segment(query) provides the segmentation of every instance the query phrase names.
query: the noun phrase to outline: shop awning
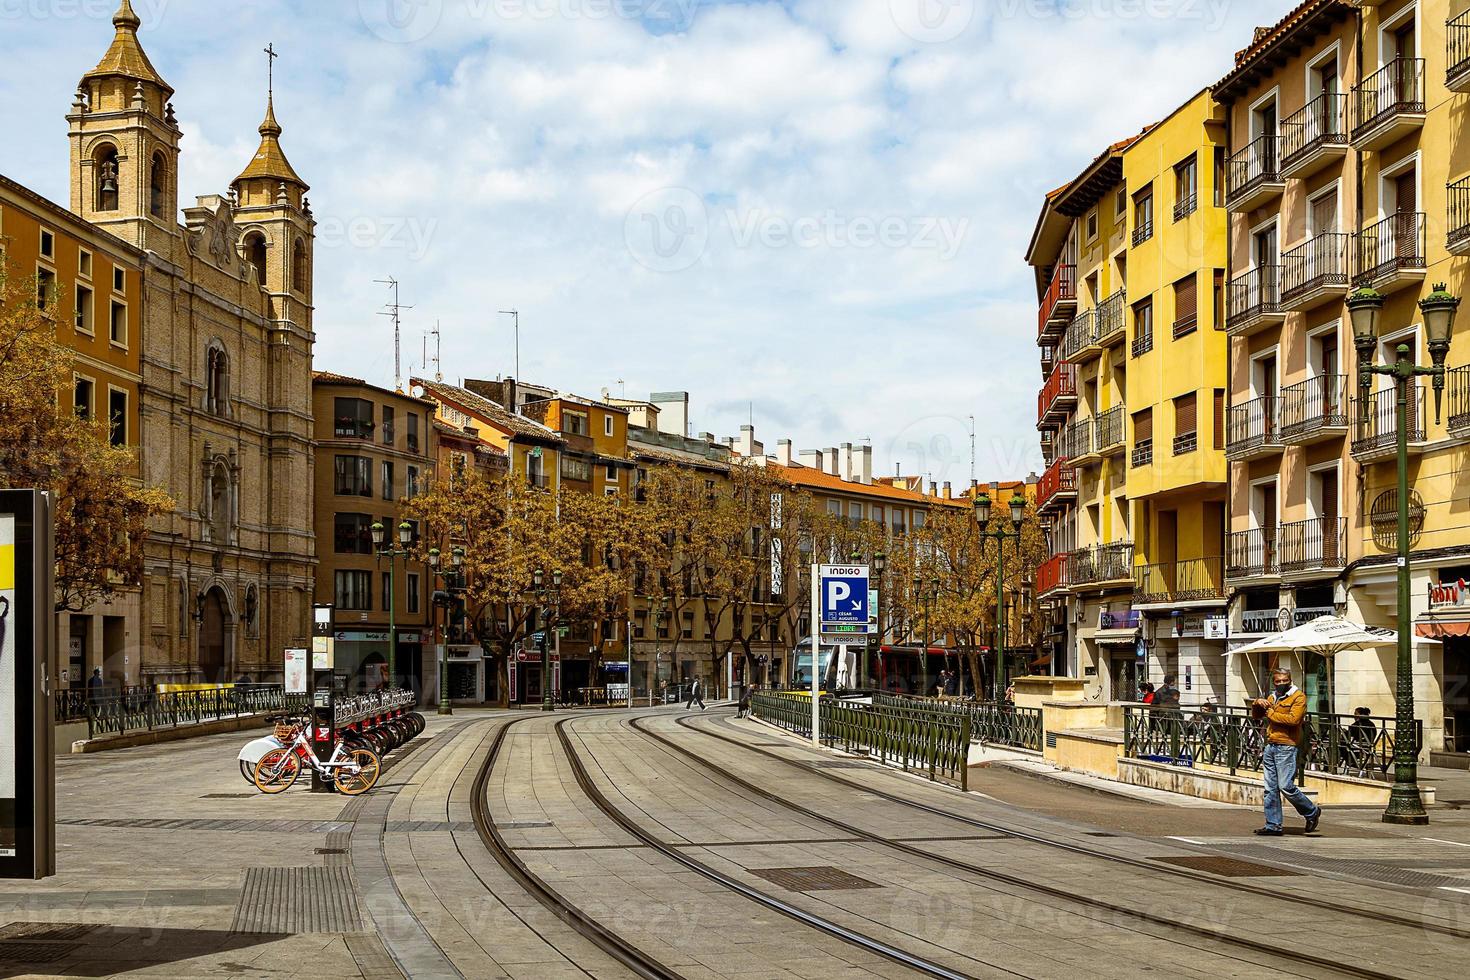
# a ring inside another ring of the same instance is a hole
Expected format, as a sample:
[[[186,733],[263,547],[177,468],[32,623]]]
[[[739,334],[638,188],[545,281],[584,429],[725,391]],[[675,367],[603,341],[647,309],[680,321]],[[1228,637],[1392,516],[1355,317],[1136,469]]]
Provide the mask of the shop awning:
[[[1093,640],[1099,644],[1108,645],[1122,645],[1131,646],[1135,645],[1138,634],[1136,629],[1116,630],[1099,630],[1094,633]]]
[[[1422,638],[1435,639],[1470,636],[1470,614],[1461,612],[1449,615],[1436,615],[1432,613],[1421,616],[1415,625],[1415,634]]]
[[[1036,658],[1030,661],[1029,668],[1049,667],[1052,661],[1051,655],[1047,654]]]

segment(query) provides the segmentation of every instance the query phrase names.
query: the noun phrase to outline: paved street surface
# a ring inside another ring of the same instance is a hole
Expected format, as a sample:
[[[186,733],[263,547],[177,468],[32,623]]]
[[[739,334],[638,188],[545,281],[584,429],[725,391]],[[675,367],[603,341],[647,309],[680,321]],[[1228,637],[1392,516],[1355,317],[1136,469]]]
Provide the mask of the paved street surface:
[[[1058,783],[998,766],[975,770],[970,794],[810,746],[754,721],[673,709],[553,713],[471,711],[429,720],[429,731],[395,754],[378,788],[356,800],[308,792],[306,778],[282,796],[264,797],[243,781],[234,760],[244,734],[58,760],[59,875],[41,882],[0,884],[0,976],[628,977],[1133,976],[1145,969],[1176,976],[1454,976],[1470,968],[1470,811],[1436,808],[1430,828],[1385,828],[1372,810],[1331,810],[1321,834],[1263,841],[1250,835],[1260,816],[1234,807],[1175,807]]]

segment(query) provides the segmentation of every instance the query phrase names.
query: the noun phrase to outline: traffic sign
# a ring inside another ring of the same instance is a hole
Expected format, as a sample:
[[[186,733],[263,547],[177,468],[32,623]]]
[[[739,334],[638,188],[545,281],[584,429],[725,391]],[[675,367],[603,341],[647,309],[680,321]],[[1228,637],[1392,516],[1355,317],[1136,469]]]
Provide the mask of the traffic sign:
[[[836,626],[861,625],[864,633],[869,620],[869,567],[865,565],[822,565],[819,571],[822,632],[834,632],[827,627]]]

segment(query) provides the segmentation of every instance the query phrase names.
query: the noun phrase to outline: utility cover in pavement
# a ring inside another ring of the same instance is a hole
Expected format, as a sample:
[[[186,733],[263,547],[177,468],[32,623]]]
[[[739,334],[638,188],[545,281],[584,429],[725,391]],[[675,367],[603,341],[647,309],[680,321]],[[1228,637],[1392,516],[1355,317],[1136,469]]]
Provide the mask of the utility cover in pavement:
[[[772,882],[788,890],[799,892],[806,892],[882,888],[880,884],[855,876],[832,866],[756,869],[746,869],[752,874]]]
[[[1288,876],[1300,876],[1299,872],[1248,862],[1226,857],[1202,856],[1190,856],[1186,857],[1159,857],[1152,860],[1227,877]]]

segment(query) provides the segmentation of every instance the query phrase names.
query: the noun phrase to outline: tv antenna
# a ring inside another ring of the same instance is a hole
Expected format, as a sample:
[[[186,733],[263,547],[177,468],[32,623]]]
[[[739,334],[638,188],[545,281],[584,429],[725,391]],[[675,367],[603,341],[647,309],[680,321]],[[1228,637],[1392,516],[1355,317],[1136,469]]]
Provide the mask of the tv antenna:
[[[377,314],[392,318],[394,334],[394,389],[400,393],[403,389],[401,375],[401,324],[400,311],[404,309],[412,309],[412,306],[404,306],[399,301],[399,282],[391,276],[385,280],[375,280],[376,283],[387,285],[392,289],[393,295],[392,303],[386,304],[386,311],[381,311]]]
[[[440,329],[440,322],[436,319],[434,328],[428,333],[434,337],[435,343],[435,354],[434,358],[435,372],[435,382],[443,382],[441,355],[442,353],[442,339]]]
[[[969,417],[970,425],[970,484],[972,488],[977,485],[976,468],[976,422],[975,417],[972,413]]]
[[[515,378],[518,382],[522,380],[520,372],[519,351],[519,311],[515,309],[499,311],[501,315],[508,315],[513,317],[514,325],[514,364]]]

